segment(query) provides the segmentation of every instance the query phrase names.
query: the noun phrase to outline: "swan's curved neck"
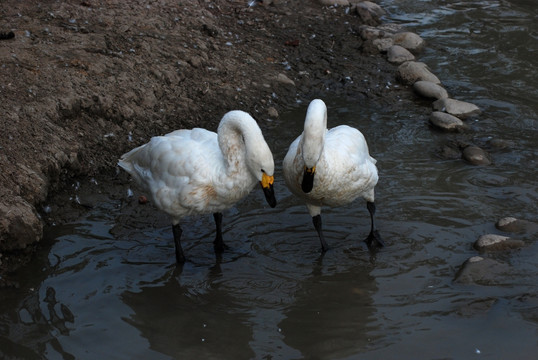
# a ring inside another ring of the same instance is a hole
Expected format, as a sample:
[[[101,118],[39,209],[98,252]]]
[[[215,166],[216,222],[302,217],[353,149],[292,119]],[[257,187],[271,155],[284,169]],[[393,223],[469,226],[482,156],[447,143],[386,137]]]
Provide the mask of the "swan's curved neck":
[[[219,146],[227,163],[228,170],[231,172],[246,169],[247,165],[245,160],[248,156],[249,149],[253,146],[256,141],[256,137],[260,131],[254,120],[250,118],[247,114],[240,111],[231,111],[224,116],[218,128],[218,140]]]
[[[310,168],[315,166],[320,157],[323,150],[325,135],[327,131],[327,110],[325,104],[320,100],[314,100],[310,105],[307,111],[304,127],[303,135],[301,140],[302,144],[301,145],[303,157],[306,166]]]

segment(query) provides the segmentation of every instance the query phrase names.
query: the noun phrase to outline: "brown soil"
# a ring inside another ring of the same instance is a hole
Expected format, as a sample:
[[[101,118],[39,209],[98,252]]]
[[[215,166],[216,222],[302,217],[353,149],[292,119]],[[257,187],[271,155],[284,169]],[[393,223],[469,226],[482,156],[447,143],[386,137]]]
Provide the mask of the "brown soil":
[[[150,137],[181,128],[202,127],[214,130],[223,114],[234,108],[250,112],[262,125],[265,120],[294,105],[297,99],[308,100],[314,97],[364,97],[391,105],[402,92],[385,86],[388,82],[395,83],[395,68],[377,53],[371,53],[359,35],[362,19],[343,7],[325,7],[314,1],[279,1],[269,5],[247,6],[248,0],[148,1],[101,0],[33,1],[4,0],[0,12],[4,36],[12,31],[15,37],[0,40],[1,103],[0,142],[0,273],[12,270],[27,261],[35,245],[42,237],[44,220],[61,217],[54,212],[63,207],[61,196],[54,199],[52,213],[43,214],[43,204],[54,194],[61,194],[75,177],[92,178],[105,185],[115,176],[117,159],[124,152],[147,141]]]

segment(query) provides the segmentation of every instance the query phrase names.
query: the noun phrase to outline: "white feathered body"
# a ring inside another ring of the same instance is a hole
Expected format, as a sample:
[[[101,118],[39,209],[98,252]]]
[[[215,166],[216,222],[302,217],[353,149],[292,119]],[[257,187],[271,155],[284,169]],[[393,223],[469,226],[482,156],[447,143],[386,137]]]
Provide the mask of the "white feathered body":
[[[248,154],[245,148],[246,135],[239,132],[235,125],[225,125],[223,120],[219,129],[219,134],[200,128],[189,130],[178,130],[163,136],[154,137],[146,144],[136,148],[123,155],[118,164],[130,174],[143,189],[149,192],[149,196],[156,207],[171,216],[173,224],[177,224],[182,217],[189,215],[216,213],[231,207],[249,193],[260,179],[252,174],[247,165]],[[253,120],[252,130],[255,134],[255,141],[265,151],[269,152],[270,161],[267,169],[272,176],[273,158],[257,126]]]
[[[374,188],[378,181],[378,176],[375,159],[369,155],[367,143],[362,133],[358,130],[346,125],[342,125],[326,131],[323,144],[319,144],[322,148],[321,154],[315,166],[315,177],[312,192],[306,193],[301,190],[301,185],[305,163],[303,159],[302,149],[303,135],[300,136],[291,144],[283,163],[285,181],[289,189],[297,196],[305,201],[311,213],[319,211],[319,207],[326,205],[334,207],[345,205],[362,196],[368,201],[374,201]]]

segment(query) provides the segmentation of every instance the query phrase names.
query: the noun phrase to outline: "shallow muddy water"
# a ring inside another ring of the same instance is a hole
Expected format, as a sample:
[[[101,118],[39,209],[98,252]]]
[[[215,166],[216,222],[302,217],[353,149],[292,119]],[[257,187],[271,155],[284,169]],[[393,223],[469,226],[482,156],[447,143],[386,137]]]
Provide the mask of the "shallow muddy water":
[[[390,21],[402,23],[428,40],[428,47],[420,58],[438,75],[452,97],[479,105],[484,112],[470,123],[473,130],[465,134],[443,134],[428,127],[428,103],[404,101],[390,110],[363,99],[353,103],[327,98],[330,126],[349,124],[362,130],[377,161],[381,179],[376,189],[378,228],[388,246],[373,256],[362,241],[369,232],[369,214],[362,199],[344,208],[322,210],[325,234],[331,250],[321,257],[319,241],[305,206],[288,193],[281,176],[281,162],[289,144],[302,130],[306,102],[264,126],[265,135],[275,155],[277,208],[270,209],[258,189],[223,216],[224,241],[231,247],[218,262],[213,253],[214,224],[211,215],[184,221],[183,245],[188,261],[182,268],[176,268],[170,223],[166,217],[135,201],[139,193],[133,186],[134,198],[128,199],[129,182],[115,196],[100,196],[94,207],[77,221],[48,228],[46,243],[34,262],[17,274],[20,288],[3,290],[0,296],[0,358],[90,359],[101,358],[142,359],[301,359],[410,359],[535,358],[538,350],[538,243],[535,235],[517,234],[526,244],[521,250],[485,255],[505,264],[511,271],[486,285],[466,285],[452,281],[463,261],[478,254],[471,245],[483,233],[501,233],[493,226],[499,218],[510,216],[535,221],[538,208],[536,168],[538,93],[534,59],[538,48],[537,12],[531,2],[520,1],[434,2],[387,2]],[[461,138],[487,147],[489,139],[505,139],[512,144],[506,149],[491,150],[492,166],[472,166],[461,160],[443,160],[435,154],[444,143]],[[71,197],[84,203],[94,184],[90,181],[72,189]]]

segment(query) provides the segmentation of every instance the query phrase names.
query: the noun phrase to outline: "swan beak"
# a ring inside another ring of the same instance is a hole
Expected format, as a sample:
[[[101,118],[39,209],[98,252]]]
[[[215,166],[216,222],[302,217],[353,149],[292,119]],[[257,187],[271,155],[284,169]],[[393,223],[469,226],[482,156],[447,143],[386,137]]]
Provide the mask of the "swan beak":
[[[276,205],[276,199],[275,197],[273,188],[274,178],[273,176],[269,176],[263,172],[262,176],[262,180],[260,182],[267,202],[273,209]]]
[[[316,167],[308,168],[305,165],[304,169],[304,173],[303,178],[301,185],[303,192],[308,193],[313,189],[314,178]]]

